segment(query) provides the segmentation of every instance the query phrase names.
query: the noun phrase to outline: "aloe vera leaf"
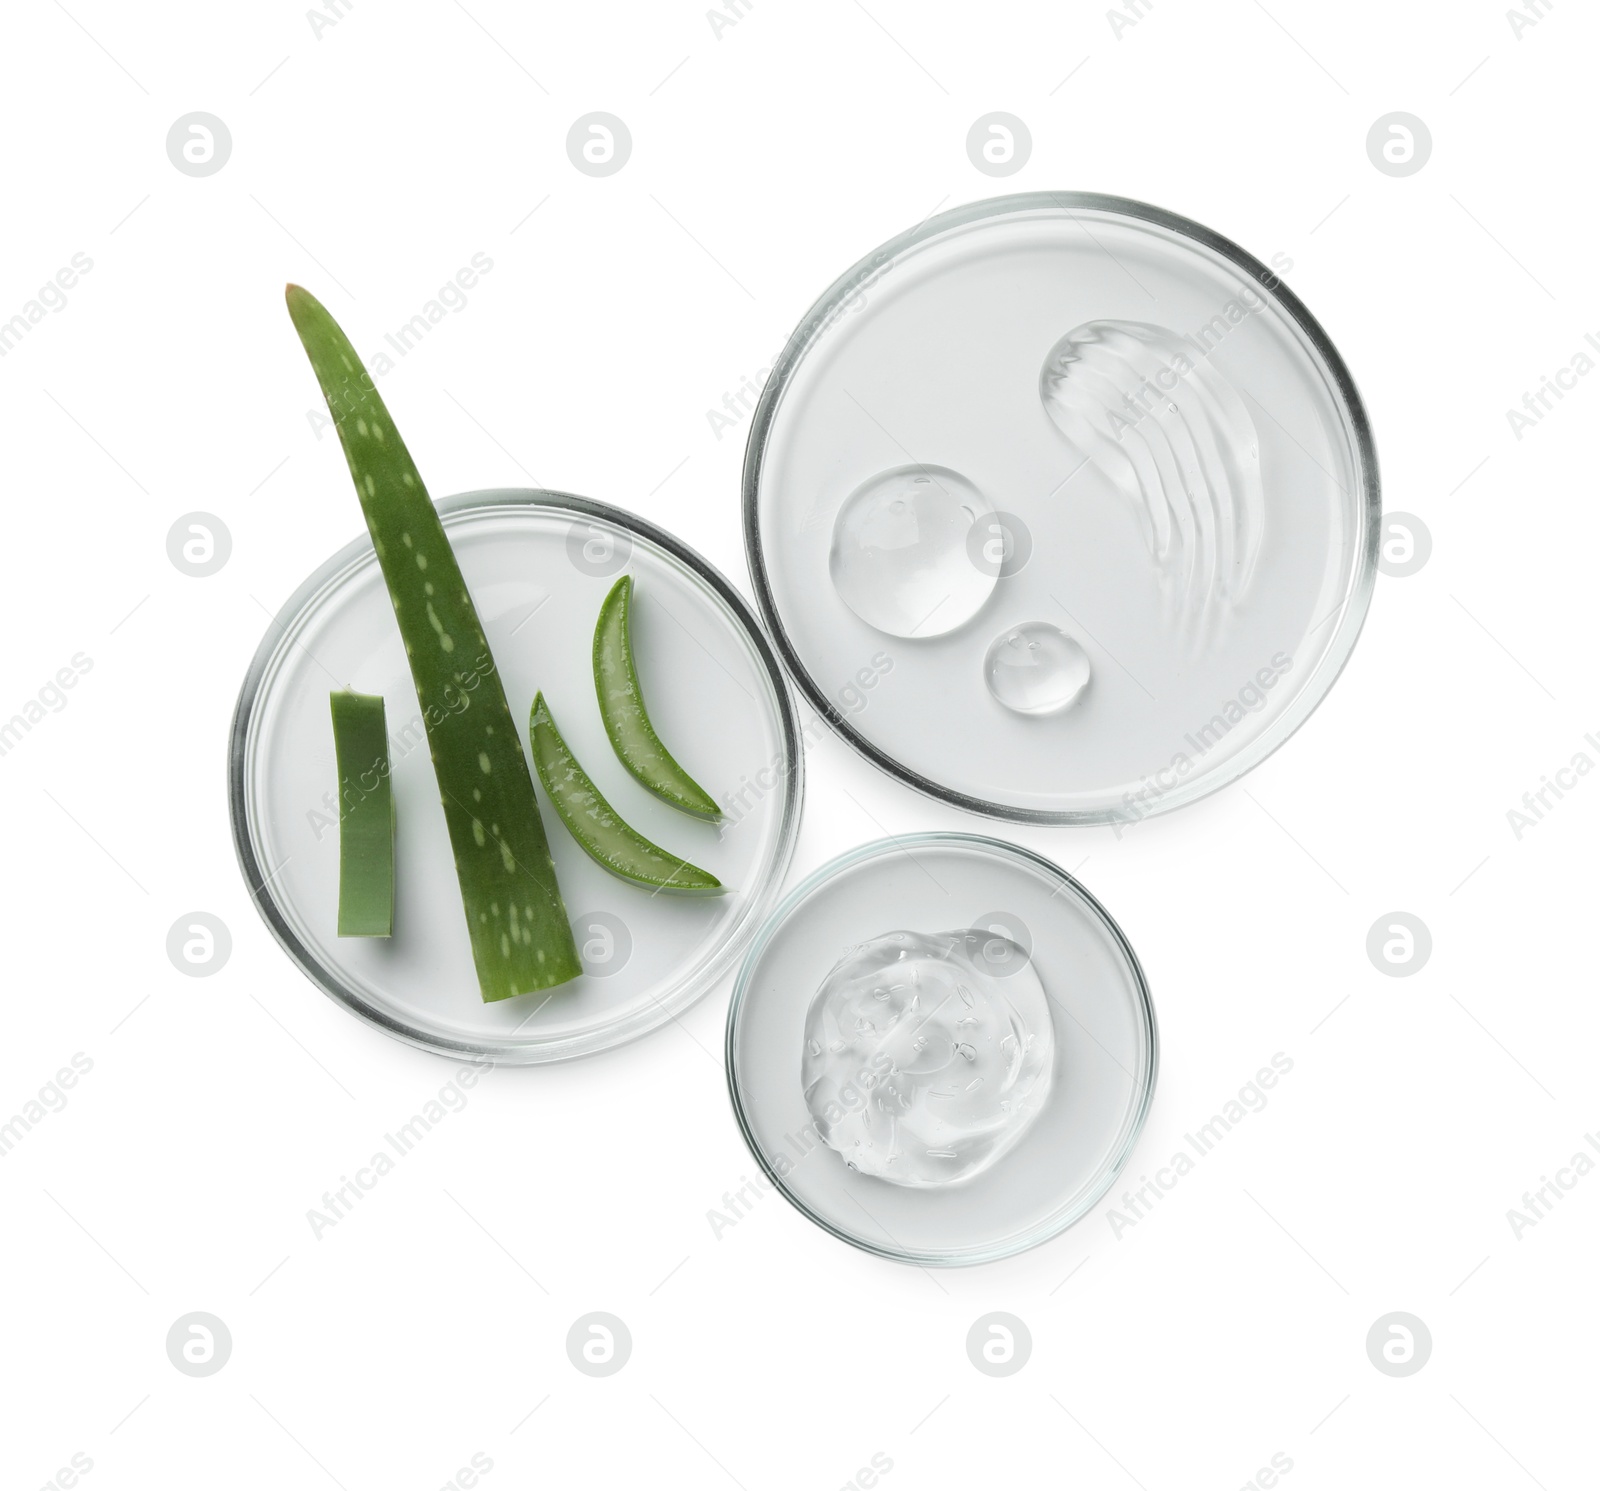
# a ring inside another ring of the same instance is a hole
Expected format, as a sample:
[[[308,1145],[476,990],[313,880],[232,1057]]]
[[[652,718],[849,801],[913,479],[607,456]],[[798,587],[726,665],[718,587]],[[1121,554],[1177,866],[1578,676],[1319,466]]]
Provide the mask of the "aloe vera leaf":
[[[314,296],[292,284],[285,294],[291,316],[333,416],[395,611],[421,707],[449,834],[482,998],[489,1002],[534,992],[572,980],[582,972],[516,726],[480,622],[450,544],[408,451],[365,369],[339,326]]]
[[[393,932],[394,888],[394,810],[388,754],[385,709],[382,697],[348,692],[333,692],[330,701],[339,784],[340,871],[337,932],[340,937],[390,937]]]
[[[594,634],[593,669],[600,710],[607,734],[620,761],[640,784],[663,800],[685,812],[714,821],[722,816],[715,802],[666,749],[653,728],[641,693],[631,640],[632,576],[625,575],[617,581],[603,602]]]
[[[581,847],[595,860],[620,878],[657,889],[684,892],[708,892],[722,889],[719,879],[646,839],[618,816],[584,771],[560,733],[541,693],[535,699],[529,723],[535,763],[541,781],[562,819]]]

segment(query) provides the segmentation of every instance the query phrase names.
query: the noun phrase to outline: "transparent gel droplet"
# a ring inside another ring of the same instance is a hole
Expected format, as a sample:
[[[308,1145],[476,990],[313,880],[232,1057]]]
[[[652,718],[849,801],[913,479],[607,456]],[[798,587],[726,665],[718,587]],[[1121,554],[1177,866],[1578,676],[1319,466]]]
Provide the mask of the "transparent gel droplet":
[[[1001,705],[1020,715],[1044,715],[1058,712],[1072,706],[1090,683],[1092,671],[1088,655],[1078,641],[1047,622],[1029,622],[1007,629],[990,645],[985,660],[985,678],[991,694]]]
[[[854,1169],[904,1187],[933,1187],[969,1179],[995,1163],[1021,1139],[1050,1096],[1054,1075],[1054,1032],[1047,996],[1036,971],[1028,961],[1006,979],[994,977],[983,957],[989,932],[965,930],[930,934],[890,933],[858,945],[831,970],[808,1007],[801,1088],[820,1137]],[[884,970],[893,967],[895,983],[883,979]],[[888,1006],[876,997],[887,986]]]
[[[967,538],[976,520],[993,512],[989,503],[972,483],[954,471],[933,465],[897,468],[874,476],[849,495],[836,517],[829,557],[830,576],[841,599],[863,621],[889,635],[908,638],[934,637],[955,630],[975,616],[994,589],[997,579],[971,560]]]
[[[1261,546],[1265,507],[1259,441],[1252,416],[1236,390],[1212,363],[1205,332],[1194,340],[1155,324],[1103,319],[1076,327],[1052,348],[1041,373],[1040,394],[1050,418],[1076,448],[1115,481],[1136,508],[1151,559],[1188,620],[1204,623],[1219,606],[1235,603],[1249,584]]]

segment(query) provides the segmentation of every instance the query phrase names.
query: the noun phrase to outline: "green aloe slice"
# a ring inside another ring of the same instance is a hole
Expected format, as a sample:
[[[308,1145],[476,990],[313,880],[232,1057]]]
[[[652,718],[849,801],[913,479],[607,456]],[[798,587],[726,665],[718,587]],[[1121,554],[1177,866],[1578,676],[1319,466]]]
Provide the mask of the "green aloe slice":
[[[482,997],[487,1002],[534,992],[571,980],[582,972],[517,728],[480,623],[450,544],[405,445],[350,342],[325,308],[309,292],[291,284],[286,295],[289,311],[334,419],[390,595],[417,691],[448,828]]]
[[[333,692],[330,699],[339,787],[340,874],[337,930],[340,937],[390,937],[393,932],[394,888],[394,810],[383,698],[351,692]]]
[[[561,818],[582,848],[594,859],[617,876],[641,885],[681,892],[710,892],[722,889],[718,878],[649,841],[620,818],[594,785],[561,736],[541,692],[535,699],[529,724],[538,776]]]
[[[632,576],[619,578],[603,603],[596,626],[593,648],[593,667],[600,710],[609,739],[621,763],[642,786],[663,800],[685,812],[713,821],[722,817],[716,803],[682,767],[661,742],[650,721],[641,692],[631,644]]]

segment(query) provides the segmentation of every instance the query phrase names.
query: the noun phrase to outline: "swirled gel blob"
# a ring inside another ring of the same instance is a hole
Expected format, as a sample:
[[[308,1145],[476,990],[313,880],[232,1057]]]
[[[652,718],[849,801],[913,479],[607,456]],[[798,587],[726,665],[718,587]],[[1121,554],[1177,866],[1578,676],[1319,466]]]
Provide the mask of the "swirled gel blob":
[[[1083,456],[1094,461],[1139,510],[1146,545],[1183,620],[1203,629],[1224,605],[1237,602],[1252,576],[1261,544],[1264,510],[1259,439],[1251,413],[1199,344],[1158,325],[1106,319],[1083,324],[1062,338],[1048,354],[1041,375],[1041,397],[1052,420]]]
[[[1081,643],[1051,624],[1029,621],[1007,629],[990,645],[985,660],[985,678],[991,695],[1006,708],[1022,715],[1043,715],[1056,713],[1074,704],[1091,681],[1091,662]]]
[[[942,635],[963,625],[977,613],[994,589],[996,579],[969,556],[968,535],[976,520],[993,510],[974,484],[955,472],[938,466],[909,466],[884,472],[863,483],[846,499],[835,520],[829,558],[830,576],[839,596],[856,615],[878,630],[897,637],[922,638]]]
[[[805,1099],[821,1139],[857,1171],[908,1187],[936,1187],[983,1173],[1018,1142],[1040,1112],[1052,1089],[1055,1036],[1044,988],[1024,949],[990,932],[965,930],[931,934],[897,930],[856,946],[834,966],[812,1000],[806,1019],[802,1072]]]

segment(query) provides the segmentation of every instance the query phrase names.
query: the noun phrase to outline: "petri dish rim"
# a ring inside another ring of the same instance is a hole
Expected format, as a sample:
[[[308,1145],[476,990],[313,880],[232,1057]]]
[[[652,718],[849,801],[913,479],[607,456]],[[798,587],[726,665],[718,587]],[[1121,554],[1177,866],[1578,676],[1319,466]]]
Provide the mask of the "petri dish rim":
[[[727,606],[745,631],[773,688],[787,762],[778,846],[765,883],[741,930],[666,1000],[657,999],[651,1018],[632,1018],[597,1034],[538,1046],[450,1039],[420,1032],[386,1011],[373,1008],[321,961],[299,936],[272,896],[251,829],[251,792],[247,785],[253,720],[278,659],[300,618],[334,592],[373,557],[371,539],[364,534],[339,549],[300,584],[274,616],[248,666],[230,723],[227,790],[231,834],[240,871],[253,904],[277,942],[306,977],[328,997],[367,1024],[404,1043],[449,1058],[486,1057],[499,1064],[523,1066],[576,1058],[619,1046],[652,1032],[697,1002],[721,978],[764,923],[762,914],[780,894],[797,842],[804,783],[804,761],[795,700],[767,636],[747,601],[712,564],[672,534],[629,512],[593,499],[546,489],[484,489],[438,499],[435,505],[441,517],[507,507],[531,507],[606,522],[660,549],[694,573]]]
[[[804,356],[841,313],[841,308],[905,253],[949,231],[990,219],[1049,210],[1111,213],[1172,232],[1229,261],[1278,305],[1307,342],[1326,377],[1353,439],[1360,495],[1355,565],[1334,630],[1315,670],[1272,726],[1213,771],[1198,773],[1162,795],[1144,816],[1168,812],[1221,790],[1252,770],[1292,737],[1322,702],[1346,666],[1363,627],[1375,587],[1382,514],[1381,485],[1372,428],[1354,379],[1329,336],[1307,307],[1265,263],[1215,230],[1158,206],[1114,195],[1076,191],[1042,191],[982,199],[933,216],[883,243],[833,282],[808,310],[779,355],[759,397],[747,439],[742,474],[742,512],[747,565],[763,621],[786,670],[805,699],[852,749],[892,778],[930,798],[980,816],[1001,821],[1047,825],[1097,826],[1119,821],[1115,808],[1050,810],[1000,803],[956,790],[907,767],[859,732],[810,674],[785,629],[767,573],[758,510],[762,469],[773,423],[791,377]]]
[[[927,1267],[965,1267],[1004,1260],[1046,1243],[1082,1220],[1113,1187],[1142,1135],[1152,1104],[1160,1067],[1159,1029],[1149,984],[1136,954],[1115,919],[1082,883],[1053,861],[1025,847],[987,835],[950,831],[930,831],[869,841],[831,859],[797,883],[765,919],[746,950],[730,999],[724,1042],[725,1072],[731,1106],[745,1144],[773,1187],[803,1216],[830,1235],[869,1254],[899,1263]],[[750,982],[763,951],[791,914],[813,893],[837,875],[882,855],[933,846],[958,846],[999,854],[1062,883],[1104,927],[1126,962],[1136,990],[1138,1015],[1150,1055],[1138,1095],[1125,1120],[1117,1149],[1103,1163],[1099,1180],[1072,1211],[1051,1217],[1046,1223],[997,1247],[938,1251],[889,1248],[837,1227],[795,1194],[768,1160],[745,1109],[736,1070],[736,1050],[741,1018],[749,997]]]

